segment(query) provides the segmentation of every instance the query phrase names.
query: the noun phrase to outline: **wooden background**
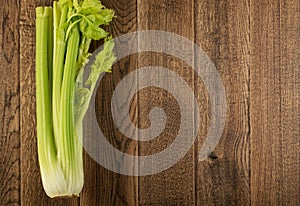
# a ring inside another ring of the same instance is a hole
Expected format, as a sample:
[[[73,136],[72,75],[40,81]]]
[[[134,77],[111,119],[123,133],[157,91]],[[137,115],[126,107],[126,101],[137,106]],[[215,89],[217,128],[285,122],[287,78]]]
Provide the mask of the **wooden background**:
[[[132,102],[131,111],[133,122],[141,128],[149,127],[148,112],[155,106],[163,107],[168,115],[167,129],[155,140],[145,143],[140,143],[129,139],[120,133],[113,124],[110,108],[110,99],[117,84],[127,73],[145,65],[151,65],[168,67],[179,74],[193,88],[198,99],[202,115],[198,140],[186,156],[172,168],[158,174],[144,177],[130,177],[116,174],[105,169],[93,161],[88,155],[84,154],[85,166],[85,185],[80,197],[76,199],[49,199],[42,189],[37,158],[35,122],[35,19],[34,8],[39,5],[50,5],[51,2],[38,0],[0,0],[0,69],[0,128],[1,132],[0,145],[0,205],[82,205],[86,206],[101,205],[290,205],[295,206],[300,205],[300,159],[299,155],[300,117],[300,0],[102,0],[103,4],[115,10],[118,17],[109,28],[114,37],[136,30],[158,29],[177,33],[195,42],[202,47],[215,64],[224,83],[227,96],[227,116],[225,129],[220,142],[214,152],[204,161],[198,163],[197,154],[202,144],[201,138],[205,137],[209,121],[209,101],[207,92],[200,78],[194,74],[188,66],[173,57],[155,53],[143,53],[127,57],[114,66],[112,75],[106,75],[99,88],[96,110],[104,133],[109,141],[118,149],[129,154],[144,155],[158,152],[165,148],[174,140],[179,122],[178,104],[171,95],[157,88],[151,87],[139,92]]]

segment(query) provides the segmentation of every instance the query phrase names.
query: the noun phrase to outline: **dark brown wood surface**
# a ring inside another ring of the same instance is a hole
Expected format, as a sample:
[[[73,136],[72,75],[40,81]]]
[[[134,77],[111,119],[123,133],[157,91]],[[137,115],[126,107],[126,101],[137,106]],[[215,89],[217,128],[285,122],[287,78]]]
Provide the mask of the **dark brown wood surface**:
[[[20,133],[20,89],[19,66],[20,65],[19,58],[19,15],[18,11],[20,7],[19,2],[15,1],[10,1],[3,4],[1,1],[0,8],[0,21],[1,25],[0,46],[0,73],[1,71],[0,80],[0,129],[1,133],[0,140],[0,183],[1,187],[0,198],[0,205],[8,205],[6,204],[16,205],[20,203]]]
[[[175,165],[171,168],[160,173],[139,178],[139,205],[195,205],[194,168],[195,168],[194,151],[193,146],[188,153]],[[176,0],[172,1],[166,0],[156,0],[150,1],[146,0],[142,0],[138,2],[138,26],[139,30],[161,30],[178,34],[193,41],[194,36],[193,19],[194,5],[193,1],[185,0]],[[167,115],[167,124],[163,132],[156,138],[148,142],[141,142],[139,145],[139,155],[150,155],[161,151],[167,148],[176,137],[178,131],[176,128],[180,128],[180,111],[175,99],[167,92],[155,87],[150,87],[139,92],[139,128],[146,128],[150,126],[148,118],[150,110],[154,107],[159,107],[163,108]],[[193,88],[193,81],[194,75],[190,68],[177,60],[173,57],[158,53],[144,52],[139,55],[139,68],[149,66],[156,66],[169,68],[190,83],[191,88]],[[193,58],[193,53],[184,52],[185,47],[180,47],[187,57]],[[137,74],[138,81],[141,81],[141,77],[145,75],[142,71]],[[151,42],[141,40],[138,43],[142,45],[151,44]],[[193,102],[186,102],[191,108],[195,108]],[[188,94],[181,93],[181,98],[186,99]],[[159,77],[162,81],[166,78],[160,73]],[[173,85],[175,89],[179,89],[180,85]],[[165,42],[157,41],[153,43],[161,44]],[[189,123],[193,125],[194,121]],[[172,84],[167,82],[165,84]]]
[[[126,57],[114,65],[112,74],[106,75],[100,84],[96,99],[96,113],[100,126],[108,141],[116,148],[123,152],[134,155],[147,155],[156,153],[168,147],[176,137],[180,123],[180,113],[178,104],[171,94],[156,87],[150,87],[139,91],[131,101],[130,113],[132,121],[138,128],[146,128],[150,126],[149,113],[152,108],[158,106],[165,110],[167,117],[167,125],[162,134],[148,142],[140,142],[130,139],[121,133],[113,123],[110,101],[117,84],[130,72],[145,66],[159,66],[168,68],[184,79],[194,92],[197,98],[201,115],[200,129],[197,140],[188,153],[174,166],[160,173],[142,177],[134,177],[117,174],[106,169],[95,162],[88,154],[84,154],[85,170],[85,185],[80,197],[76,199],[51,199],[46,196],[42,188],[37,157],[36,137],[35,98],[35,7],[41,5],[50,5],[53,1],[33,0],[14,1],[0,0],[0,23],[1,27],[0,44],[0,128],[1,132],[0,145],[0,205],[81,205],[85,206],[102,205],[293,205],[300,205],[300,28],[300,1],[296,0],[160,0],[149,1],[143,0],[102,0],[103,4],[115,10],[117,17],[109,27],[109,31],[116,37],[129,32],[141,30],[162,30],[176,33],[198,44],[207,54],[215,65],[222,79],[226,90],[227,112],[225,128],[219,143],[206,160],[198,162],[198,154],[208,129],[210,118],[209,95],[200,77],[196,75],[188,65],[174,57],[160,53],[144,52]],[[136,81],[123,90],[133,88],[143,76],[143,72],[138,72]],[[132,164],[132,169],[137,170],[139,164]],[[94,43],[92,50],[98,47],[100,43]],[[191,102],[186,102],[192,109],[195,105]],[[136,131],[132,131],[132,135],[137,135]],[[149,42],[138,42],[145,45]],[[192,60],[194,55],[189,53]]]
[[[83,205],[137,205],[138,185],[138,178],[121,175],[111,172],[101,166],[96,162],[87,154],[85,154],[85,182],[84,189],[80,198],[80,204]],[[111,100],[114,89],[121,79],[129,73],[137,68],[137,55],[133,55],[123,58],[114,65],[112,74],[106,75],[101,82],[96,97],[96,112],[98,122],[101,122],[100,127],[107,140],[116,148],[121,151],[128,154],[137,155],[137,142],[133,140],[132,141],[120,132],[113,123],[110,99]],[[117,17],[112,23],[108,29],[113,36],[117,37],[123,34],[136,31],[137,27],[137,9],[136,2],[123,0],[117,1],[103,0],[102,3],[106,6],[115,10]],[[137,99],[132,101],[130,113],[134,122],[137,122]],[[92,50],[98,48],[99,43],[94,42],[92,46]],[[124,88],[124,92],[129,88],[134,88],[135,83],[134,82],[126,88]],[[132,135],[136,135],[135,131],[132,131]]]
[[[251,200],[253,204],[272,205],[279,203],[283,203],[287,205],[300,205],[300,199],[300,112],[300,42],[299,44],[300,32],[299,28],[300,22],[300,1],[295,1],[285,0],[274,3],[273,1],[266,1],[262,4],[255,2],[251,2],[251,13],[253,14],[251,20],[251,34],[252,38],[251,51],[250,90],[250,96],[251,102],[250,106],[251,144]]]
[[[249,97],[250,41],[250,17],[249,2],[245,0],[230,1],[224,0],[205,0],[201,1],[196,1],[195,42],[205,50],[216,66],[225,86],[227,103],[227,115],[224,132],[217,147],[210,158],[197,164],[197,173],[196,177],[197,193],[197,201],[198,205],[250,205],[250,184],[249,180],[250,170],[249,150],[250,142]],[[200,150],[202,144],[199,140],[198,149]],[[210,122],[202,122],[206,125]]]

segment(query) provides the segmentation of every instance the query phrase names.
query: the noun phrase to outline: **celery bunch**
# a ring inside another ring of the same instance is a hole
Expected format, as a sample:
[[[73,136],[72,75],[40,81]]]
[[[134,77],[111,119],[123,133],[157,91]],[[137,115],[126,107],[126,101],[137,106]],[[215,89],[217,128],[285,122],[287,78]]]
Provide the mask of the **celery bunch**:
[[[110,72],[115,58],[113,51],[114,43],[108,33],[99,26],[104,25],[108,25],[114,16],[114,11],[106,8],[97,0],[62,0],[53,2],[53,7],[36,7],[36,99],[38,156],[43,186],[46,193],[49,197],[64,196],[78,196],[82,189],[84,181],[83,168],[82,146],[79,138],[82,138],[82,122],[89,105],[90,100],[98,78],[102,72]],[[83,80],[84,67],[88,60],[89,55],[88,50],[92,39],[97,40],[104,39],[104,46],[102,51],[98,53],[96,59],[93,64],[87,82]]]

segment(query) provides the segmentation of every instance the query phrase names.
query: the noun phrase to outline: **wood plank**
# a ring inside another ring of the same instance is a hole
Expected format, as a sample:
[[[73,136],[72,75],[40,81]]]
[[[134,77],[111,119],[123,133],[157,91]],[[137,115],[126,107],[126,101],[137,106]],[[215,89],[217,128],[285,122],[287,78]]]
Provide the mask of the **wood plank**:
[[[196,193],[197,205],[250,205],[250,199],[249,142],[249,74],[250,64],[249,57],[250,35],[250,26],[249,0],[205,0],[203,1],[195,1],[195,41],[208,55],[215,65],[222,79],[226,90],[227,112],[225,127],[220,141],[214,151],[209,155],[207,159],[198,163],[197,168]],[[197,153],[201,149],[210,121],[209,116],[205,121],[201,123],[204,129],[198,136],[198,144]],[[204,110],[203,113],[209,112]],[[199,90],[200,94],[203,91]]]
[[[152,175],[139,177],[139,205],[193,205],[195,201],[194,147],[192,145],[190,151],[176,164],[170,168],[162,172]],[[172,1],[164,0],[152,0],[154,1],[138,0],[138,30],[161,30],[175,33],[180,35],[193,41],[194,33],[194,2],[191,0],[176,0]],[[139,128],[144,129],[150,127],[149,112],[155,107],[159,107],[163,109],[167,115],[166,126],[162,133],[154,139],[146,142],[139,142],[139,155],[142,156],[154,154],[163,151],[174,141],[177,136],[181,121],[180,108],[178,102],[172,94],[164,90],[154,86],[139,91],[138,96],[139,111],[138,122]],[[169,73],[173,71],[182,78],[183,78],[193,92],[194,85],[194,72],[190,67],[179,59],[162,53],[145,52],[139,54],[139,61],[138,59],[139,68],[147,66],[157,66],[167,68]],[[180,91],[183,85],[169,82],[165,78],[164,74],[153,70],[153,74],[157,74],[165,86],[169,86]],[[184,48],[184,45],[169,45],[180,50],[177,52],[185,52],[185,56],[193,62],[193,53],[187,53],[189,48]],[[163,44],[164,42],[139,39],[139,46],[150,44]],[[143,79],[147,73],[146,71],[140,71],[137,76],[138,80],[138,84],[144,84]],[[193,110],[194,106],[194,102],[185,102]],[[188,94],[181,93],[179,98],[186,99]],[[192,120],[189,124],[194,128],[194,123]],[[144,134],[151,136],[153,131]],[[147,78],[154,78],[149,76]]]
[[[299,105],[300,87],[300,70],[299,66],[300,52],[300,46],[299,42],[300,36],[299,30],[300,20],[300,2],[296,0],[282,0],[280,1],[252,1],[251,6],[251,37],[252,41],[251,56],[251,91],[250,93],[251,105],[251,201],[252,205],[299,205],[300,199],[300,164],[299,151],[300,145],[299,141],[300,133],[300,109]]]
[[[42,186],[38,162],[36,134],[36,123],[35,94],[35,7],[43,5],[51,5],[52,1],[42,1],[29,0],[25,1],[21,1],[20,14],[20,88],[21,120],[20,125],[21,135],[21,150],[20,148],[21,156],[21,205],[78,205],[79,199],[51,199],[46,196]]]
[[[119,175],[104,169],[85,154],[85,187],[79,200],[50,199],[45,195],[41,183],[37,157],[35,122],[35,71],[34,67],[35,37],[34,8],[46,1],[25,1],[1,1],[0,6],[0,21],[2,28],[0,39],[0,60],[1,64],[0,89],[0,127],[1,131],[0,146],[0,205],[184,205],[283,205],[297,205],[300,201],[300,159],[299,155],[300,117],[300,71],[299,66],[300,50],[299,40],[300,2],[296,0],[258,1],[243,0],[199,1],[172,1],[163,0],[145,1],[118,0],[102,0],[103,4],[115,10],[118,17],[108,29],[116,36],[135,30],[156,29],[171,31],[193,40],[195,31],[195,41],[204,49],[215,64],[225,84],[227,95],[227,120],[225,130],[218,146],[208,159],[198,164],[197,155],[203,143],[209,124],[209,97],[201,79],[194,74],[189,66],[173,57],[149,52],[131,56],[122,60],[114,66],[113,74],[106,76],[99,86],[96,109],[101,128],[109,141],[119,150],[133,155],[147,155],[156,153],[166,148],[175,140],[180,123],[179,106],[173,96],[166,91],[153,87],[142,90],[132,101],[130,112],[134,123],[140,128],[150,127],[148,116],[150,110],[156,106],[163,108],[168,116],[166,129],[158,138],[146,143],[138,143],[125,137],[114,125],[111,115],[110,99],[117,84],[130,72],[141,66],[155,65],[169,68],[179,74],[197,93],[201,115],[200,131],[196,145],[178,164],[159,174],[138,178]],[[95,43],[94,49],[100,45]],[[139,72],[140,78],[144,74]]]
[[[91,206],[96,205],[137,205],[137,185],[137,177],[124,176],[110,171],[97,164],[88,154],[85,154],[85,185],[81,197],[81,205],[87,205]],[[112,118],[111,103],[112,95],[118,83],[130,72],[136,69],[137,63],[137,55],[131,55],[120,60],[114,65],[112,74],[106,74],[99,85],[98,92],[97,92],[95,109],[99,125],[106,138],[114,147],[123,152],[133,155],[137,155],[137,142],[129,139],[123,134],[116,127]],[[137,27],[137,21],[136,17],[137,13],[137,5],[135,0],[101,0],[103,5],[114,10],[117,17],[113,21],[107,28],[114,37],[117,37],[123,34],[135,31]],[[137,113],[137,98],[133,99],[129,110],[133,121],[136,125]],[[125,94],[129,89],[134,88],[134,82],[126,88],[123,88]],[[95,42],[91,51],[95,50],[96,48],[102,44],[99,42]],[[135,131],[132,131],[132,135],[135,135]]]
[[[1,132],[0,145],[0,205],[18,205],[20,202],[20,154],[19,149],[20,141],[19,137],[20,133],[19,124],[20,117],[19,88],[19,34],[18,30],[19,24],[18,20],[19,16],[18,12],[19,8],[19,1],[8,1],[0,0],[0,23],[1,27],[0,44],[0,60],[1,64],[0,71],[0,128]]]

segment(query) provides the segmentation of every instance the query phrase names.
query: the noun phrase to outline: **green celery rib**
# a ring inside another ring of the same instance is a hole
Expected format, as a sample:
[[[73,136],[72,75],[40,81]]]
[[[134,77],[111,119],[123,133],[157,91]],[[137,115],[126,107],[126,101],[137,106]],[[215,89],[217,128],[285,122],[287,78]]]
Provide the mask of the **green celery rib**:
[[[111,67],[115,58],[112,51],[114,44],[110,38],[105,39],[104,48],[97,56],[87,82],[90,88],[83,87],[83,69],[88,60],[89,55],[88,50],[92,39],[98,39],[98,33],[101,29],[95,29],[106,18],[107,23],[112,19],[113,11],[103,12],[108,15],[102,20],[101,12],[94,14],[94,9],[85,9],[85,15],[80,13],[81,9],[90,4],[97,9],[102,9],[103,5],[94,5],[95,1],[86,0],[78,2],[78,0],[60,0],[53,2],[53,9],[50,7],[40,7],[36,8],[36,94],[37,128],[39,161],[43,186],[46,193],[49,197],[79,195],[82,189],[84,180],[82,151],[82,147],[80,139],[82,139],[82,121],[89,105],[90,99],[100,73],[105,72],[110,72]],[[81,25],[82,20],[94,25],[86,27]],[[83,7],[83,3],[88,4]]]
[[[48,196],[54,196],[58,192],[64,192],[66,189],[64,177],[62,171],[57,163],[56,155],[56,151],[53,134],[51,117],[50,94],[49,82],[48,59],[49,52],[48,47],[49,20],[52,13],[52,8],[48,7],[38,7],[36,10],[36,101],[37,123],[37,135],[39,164],[40,166],[42,180],[44,189]]]
[[[47,43],[48,49],[48,70],[49,82],[50,94],[50,98],[52,95],[52,91],[53,73],[53,45],[54,41],[53,30],[53,9],[51,9],[51,15],[49,15],[48,22],[48,45]]]
[[[73,107],[73,102],[75,82],[76,75],[77,61],[79,46],[80,34],[79,29],[77,24],[71,31],[67,44],[67,51],[65,59],[65,64],[63,76],[63,80],[61,90],[60,115],[60,120],[59,137],[61,142],[58,146],[59,156],[59,160],[62,166],[62,168],[65,174],[66,180],[69,184],[68,185],[68,191],[71,191],[76,194],[80,192],[83,186],[83,165],[82,150],[81,145],[77,138],[74,126]]]
[[[69,10],[67,3],[61,8],[54,1],[54,21],[55,25],[54,35],[55,41],[54,45],[53,66],[53,83],[52,98],[53,124],[54,134],[56,145],[60,144],[59,141],[59,130],[60,124],[59,122],[60,114],[61,90],[63,75],[64,62],[66,46],[65,34],[65,30],[63,26],[65,26],[67,22],[68,8]]]

